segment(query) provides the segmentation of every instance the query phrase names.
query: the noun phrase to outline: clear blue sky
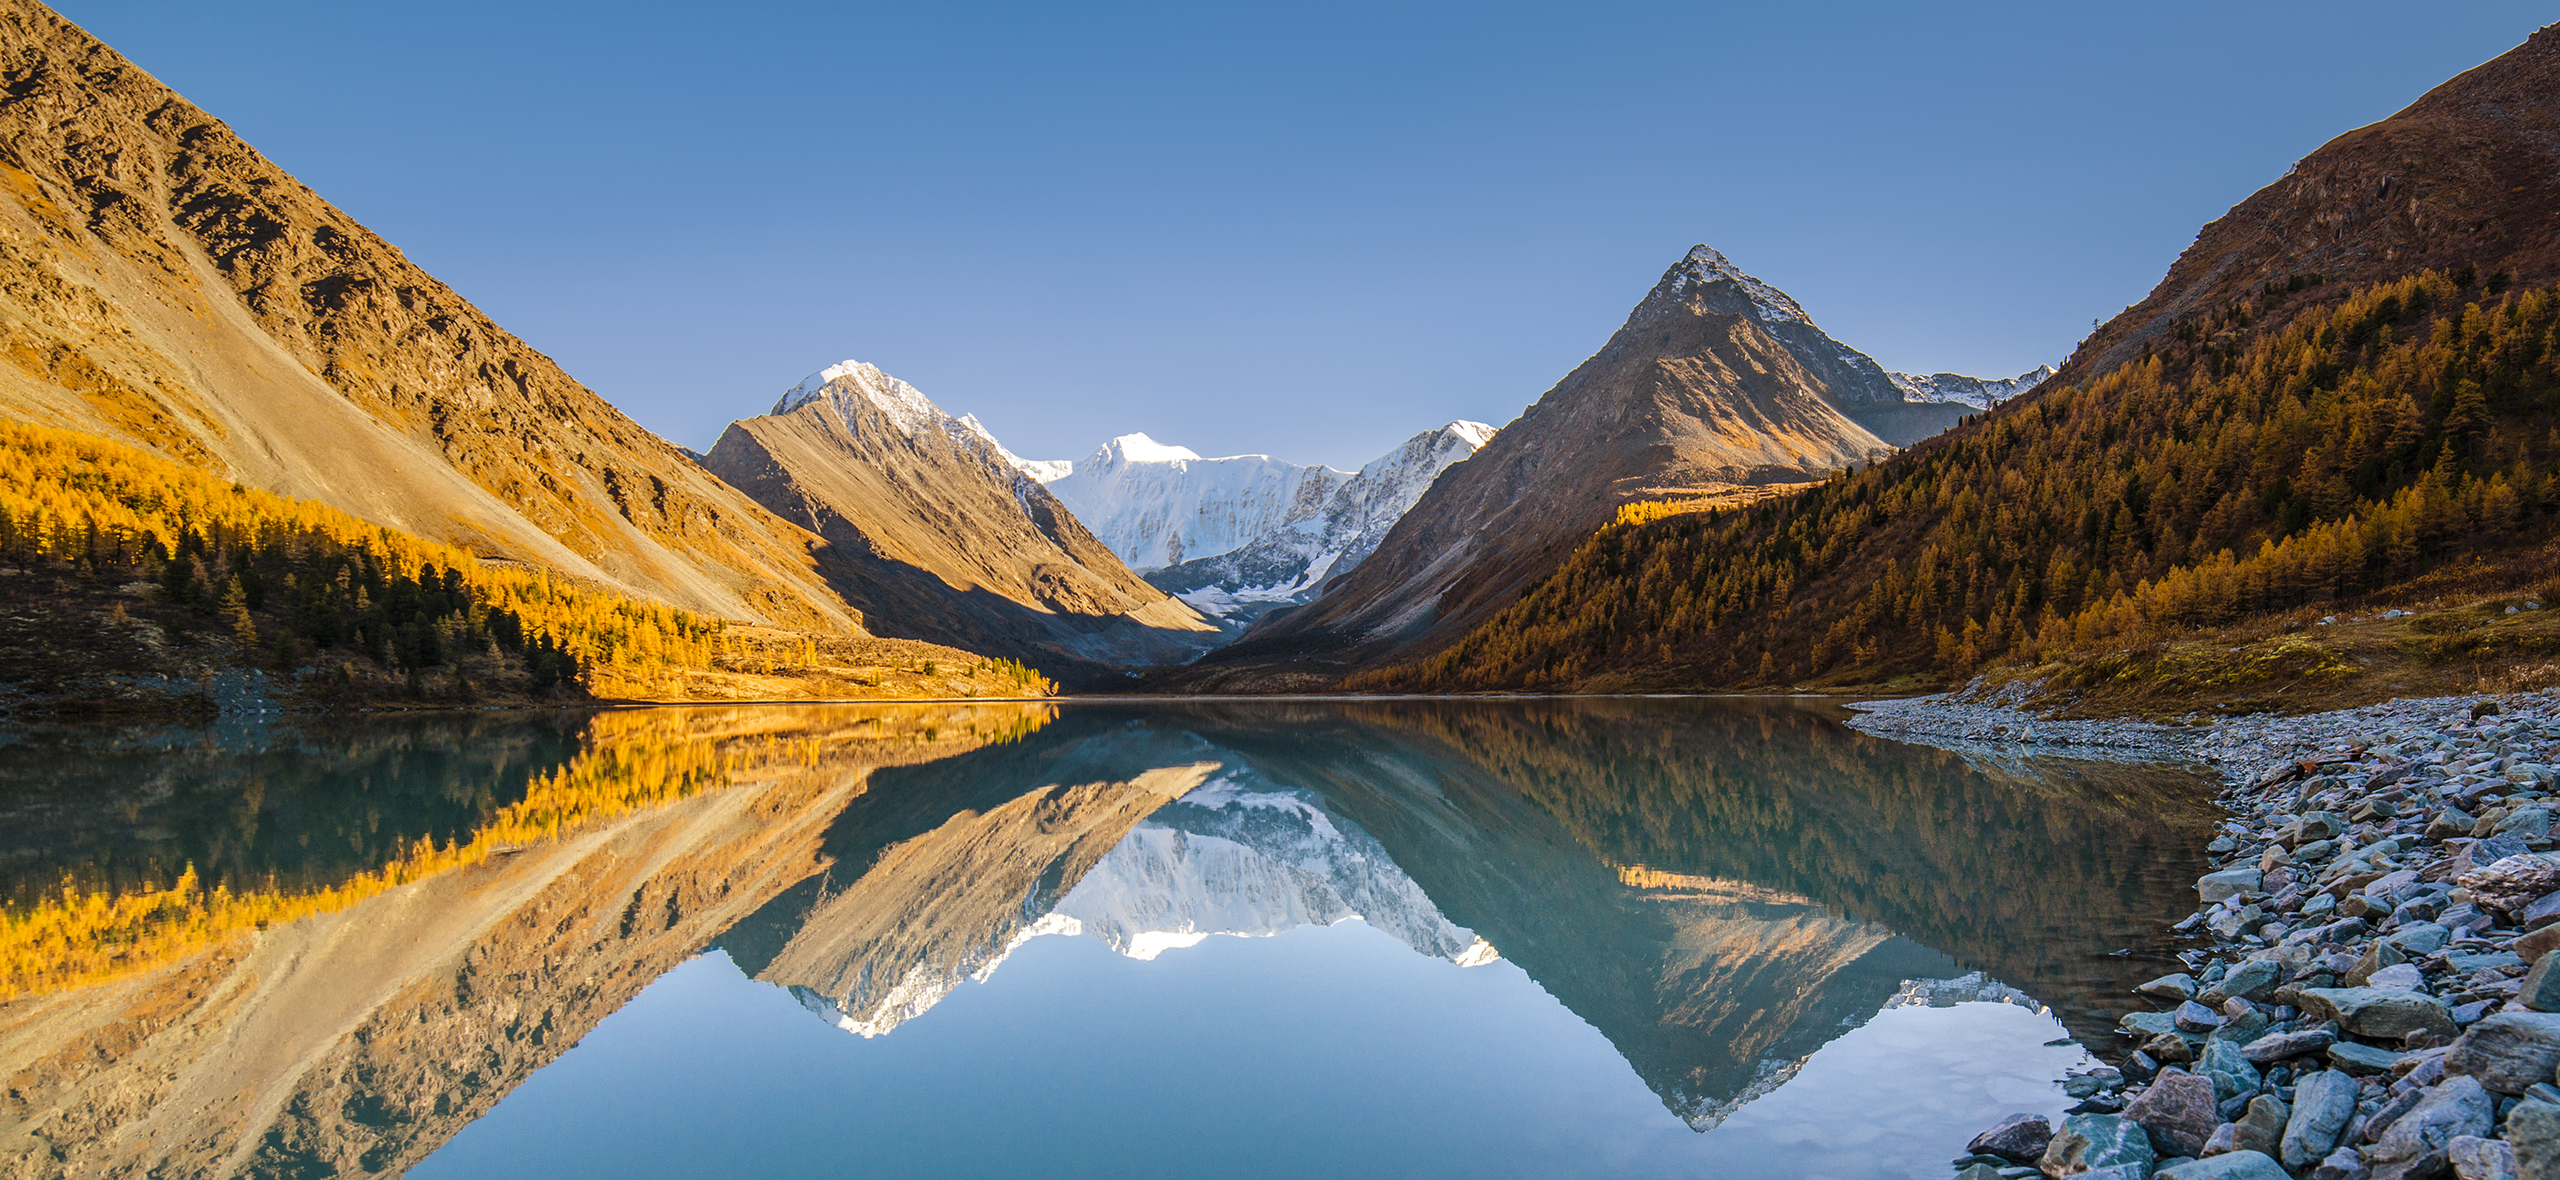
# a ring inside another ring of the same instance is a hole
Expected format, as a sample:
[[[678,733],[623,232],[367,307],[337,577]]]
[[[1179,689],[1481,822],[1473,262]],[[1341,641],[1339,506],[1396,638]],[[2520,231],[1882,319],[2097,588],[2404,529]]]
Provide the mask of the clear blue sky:
[[[1080,457],[1111,435],[1140,430],[1211,455],[1254,451],[1350,467],[1452,417],[1505,422],[1599,345],[1667,265],[1700,240],[1798,297],[1827,330],[1893,368],[2006,376],[2061,356],[2101,317],[2143,296],[2197,229],[2333,135],[2388,115],[2445,78],[2511,48],[2550,14],[2523,3],[1779,4],[738,5],[61,0],[61,10],[185,94],[647,426],[697,448],[808,372],[848,356],[875,362],[1032,457]]]

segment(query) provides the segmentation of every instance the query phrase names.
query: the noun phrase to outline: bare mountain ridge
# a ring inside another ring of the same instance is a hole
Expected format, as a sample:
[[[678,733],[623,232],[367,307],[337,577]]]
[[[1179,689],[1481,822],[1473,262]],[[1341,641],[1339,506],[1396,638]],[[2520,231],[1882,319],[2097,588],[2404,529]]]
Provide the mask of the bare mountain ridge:
[[[1444,471],[1369,557],[1305,607],[1266,616],[1234,644],[1208,656],[1169,682],[1183,688],[1265,691],[1331,686],[1341,675],[1393,655],[1406,659],[1460,638],[1544,576],[1624,503],[1811,480],[1854,463],[1873,462],[1894,448],[1851,417],[1848,406],[1899,407],[1903,396],[1874,361],[1821,333],[1795,303],[1702,244],[1669,269],[1610,340],[1472,456]]]
[[[34,0],[0,3],[0,361],[0,415],[100,434],[285,494],[316,498],[370,520],[502,558],[533,562],[624,591],[723,616],[835,631],[858,630],[861,622],[816,576],[808,535],[765,512],[612,407],[163,84]]]
[[[2048,388],[2084,383],[2153,351],[2179,328],[2245,300],[2264,302],[2265,285],[2316,275],[2339,297],[2355,286],[2431,269],[2454,273],[2469,265],[2479,278],[2532,287],[2560,281],[2560,109],[2549,98],[2560,91],[2560,25],[2539,30],[2518,47],[2437,86],[2390,118],[2338,135],[2204,228],[2147,297],[2108,322],[2077,348]]]
[[[1069,683],[1091,682],[1111,665],[1176,663],[1213,642],[1218,629],[1132,572],[972,418],[953,418],[909,385],[867,364],[848,361],[813,375],[778,401],[773,413],[734,422],[702,460],[704,467],[772,511],[824,538],[819,567],[832,586],[887,632],[1022,659]]]

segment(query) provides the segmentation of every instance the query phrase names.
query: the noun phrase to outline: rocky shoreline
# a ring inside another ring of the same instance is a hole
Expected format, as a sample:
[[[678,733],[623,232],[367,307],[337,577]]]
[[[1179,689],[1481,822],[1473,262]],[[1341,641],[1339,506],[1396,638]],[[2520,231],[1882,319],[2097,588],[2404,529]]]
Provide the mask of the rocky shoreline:
[[[2126,1016],[2116,1062],[2066,1079],[2076,1105],[2057,1128],[2041,1116],[2018,1115],[1983,1133],[1955,1163],[1960,1180],[2085,1176],[2091,1180],[2539,1180],[2560,1177],[2560,954],[2560,854],[2551,829],[2560,755],[2560,697],[2543,694],[2410,700],[2306,717],[2249,716],[2196,727],[2042,720],[2003,702],[1927,698],[1859,706],[1858,729],[1941,745],[2003,743],[2085,758],[2093,751],[2209,764],[2222,774],[2229,819],[2210,846],[2216,868],[2198,882],[2200,908],[2172,929],[2197,941],[2180,955],[2188,969],[2140,985],[2159,1010]]]

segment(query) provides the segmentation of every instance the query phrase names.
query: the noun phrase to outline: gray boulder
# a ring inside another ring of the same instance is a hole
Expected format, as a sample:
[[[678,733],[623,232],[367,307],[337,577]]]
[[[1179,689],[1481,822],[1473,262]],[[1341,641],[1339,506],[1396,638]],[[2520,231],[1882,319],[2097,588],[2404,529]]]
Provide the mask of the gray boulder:
[[[2243,866],[2204,875],[2198,880],[2197,888],[2201,902],[2208,905],[2218,903],[2245,892],[2257,892],[2263,884],[2263,875],[2255,866]]]
[[[2262,1002],[2282,980],[2283,969],[2280,964],[2267,960],[2252,960],[2233,966],[2223,979],[2207,987],[2198,998],[2201,1002],[2219,1008],[2232,997]]]
[[[2279,1160],[2289,1168],[2299,1169],[2312,1165],[2336,1148],[2355,1110],[2360,1091],[2359,1083],[2347,1074],[2332,1070],[2307,1075],[2298,1082],[2291,1116],[2279,1141]]]
[[[2250,1101],[2243,1116],[2233,1126],[2235,1130],[2232,1148],[2237,1151],[2263,1153],[2273,1158],[2280,1150],[2280,1139],[2289,1119],[2290,1110],[2281,1099],[2269,1094],[2261,1094]]]
[[[2551,1080],[2560,1064],[2560,1014],[2536,1012],[2490,1014],[2466,1030],[2445,1054],[2443,1068],[2447,1074],[2475,1076],[2490,1091],[2509,1096],[2519,1095],[2536,1082]]]
[[[2560,1180],[2560,1105],[2539,1101],[2526,1101],[2516,1106],[2507,1116],[2504,1139],[2513,1149],[2519,1180]]]
[[[2369,1180],[2371,1173],[2358,1151],[2351,1147],[2341,1147],[2310,1169],[2306,1180]]]
[[[2536,1011],[2560,1011],[2560,955],[2545,954],[2523,977],[2517,997],[2525,1006]]]
[[[2014,1114],[1973,1139],[1966,1148],[1969,1153],[1993,1155],[2017,1163],[2033,1163],[2043,1155],[2053,1136],[2051,1125],[2044,1116],[2035,1114]]]
[[[2445,1148],[2445,1158],[2457,1180],[2518,1180],[2515,1155],[2510,1143],[2474,1136],[2461,1136],[2450,1141]]]
[[[2107,1114],[2084,1114],[2068,1116],[2037,1164],[2050,1177],[2070,1177],[2122,1165],[2137,1169],[2136,1175],[2149,1174],[2157,1158],[2145,1128],[2127,1119]]]
[[[2267,1034],[2242,1046],[2242,1055],[2252,1063],[2261,1066],[2298,1056],[2320,1053],[2337,1041],[2336,1035],[2325,1029],[2316,1028]]]
[[[2218,1099],[2227,1099],[2258,1090],[2262,1081],[2260,1071],[2248,1062],[2236,1044],[2221,1039],[2206,1042],[2195,1071],[2210,1079]]]
[[[2155,1180],[2291,1180],[2286,1171],[2267,1155],[2253,1150],[2240,1150],[2163,1168],[2154,1173]]]
[[[2492,1131],[2495,1100],[2475,1077],[2455,1076],[2428,1091],[2415,1106],[2391,1124],[2366,1155],[2379,1180],[2394,1180],[2431,1154],[2441,1153],[2452,1140],[2464,1136],[2486,1137]]]
[[[2375,988],[2309,988],[2297,990],[2304,1009],[2314,1020],[2337,1020],[2350,1034],[2377,1039],[2402,1039],[2421,1033],[2450,1035],[2458,1031],[2448,1008],[2437,998],[2417,993]]]

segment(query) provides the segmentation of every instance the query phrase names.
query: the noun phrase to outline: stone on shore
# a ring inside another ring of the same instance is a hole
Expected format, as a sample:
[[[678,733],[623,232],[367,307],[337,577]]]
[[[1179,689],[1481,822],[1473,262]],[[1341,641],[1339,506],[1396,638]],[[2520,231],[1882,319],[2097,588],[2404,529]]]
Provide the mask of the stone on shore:
[[[2517,1096],[2535,1083],[2552,1080],[2560,1063],[2560,1014],[2533,1012],[2511,1012],[2490,1014],[2464,1032],[2445,1054],[2443,1067],[2447,1074],[2474,1076],[2486,1088],[2498,1094]]]
[[[2560,1011],[2560,956],[2544,955],[2525,975],[2519,987],[2517,999],[2527,1007],[2536,1011]]]
[[[2369,1180],[2371,1173],[2358,1151],[2351,1147],[2341,1147],[2323,1159],[2311,1169],[2306,1180]]]
[[[2337,1068],[2358,1076],[2370,1076],[2389,1072],[2403,1060],[2405,1054],[2361,1043],[2341,1041],[2328,1047],[2325,1054],[2327,1060]]]
[[[2014,1114],[1974,1138],[1967,1146],[1968,1153],[1995,1156],[2020,1164],[2032,1163],[2041,1158],[2053,1137],[2053,1130],[2045,1116],[2034,1114]]]
[[[2201,901],[2208,905],[2219,903],[2242,893],[2259,891],[2263,883],[2263,875],[2256,867],[2244,866],[2207,874],[2199,879],[2197,889]]]
[[[2153,1174],[2156,1180],[2291,1180],[2287,1173],[2275,1160],[2260,1152],[2252,1150],[2240,1150],[2159,1169]]]
[[[2252,960],[2232,967],[2223,979],[2212,984],[2197,997],[2202,1003],[2219,1008],[2235,997],[2255,1001],[2265,1000],[2282,980],[2283,970],[2279,964],[2268,960]]]
[[[2515,1107],[2507,1117],[2504,1137],[2514,1151],[2518,1180],[2560,1180],[2560,1105],[2541,1101],[2526,1101]]]
[[[2217,1108],[2217,1089],[2212,1081],[2180,1069],[2164,1069],[2149,1087],[2125,1108],[2122,1119],[2147,1131],[2149,1144],[2160,1157],[2198,1156],[2221,1121]]]
[[[2280,1138],[2290,1116],[2290,1109],[2281,1099],[2272,1095],[2262,1094],[2251,1100],[2243,1116],[2233,1125],[2236,1129],[2232,1146],[2236,1151],[2261,1153],[2273,1157],[2280,1151]]]
[[[2448,1008],[2434,997],[2412,992],[2372,988],[2309,988],[2297,990],[2305,1009],[2316,1020],[2337,1020],[2349,1034],[2377,1039],[2403,1039],[2418,1033],[2451,1035],[2457,1031]]]
[[[2474,1136],[2461,1136],[2450,1141],[2443,1152],[2456,1180],[2517,1180],[2515,1155],[2510,1144],[2501,1141]]]
[[[2038,1166],[2050,1177],[2067,1177],[2122,1165],[2149,1173],[2157,1158],[2145,1128],[2123,1117],[2104,1114],[2069,1115],[2041,1158]]]
[[[2394,1180],[2430,1154],[2440,1152],[2453,1140],[2464,1135],[2485,1137],[2493,1132],[2494,1099],[2475,1077],[2455,1076],[2426,1092],[2417,1104],[2391,1124],[2366,1155],[2379,1180]]]
[[[2346,1073],[2332,1070],[2310,1074],[2298,1082],[2291,1116],[2280,1139],[2278,1158],[2288,1168],[2301,1169],[2319,1161],[2336,1148],[2356,1110],[2360,1085]]]
[[[2253,1064],[2263,1066],[2298,1056],[2321,1053],[2338,1040],[2337,1035],[2321,1027],[2287,1032],[2270,1033],[2246,1043],[2242,1048],[2242,1055]]]
[[[2195,1071],[2211,1080],[2217,1099],[2227,1099],[2256,1091],[2262,1083],[2260,1071],[2248,1062],[2236,1044],[2222,1040],[2207,1041]]]
[[[2141,984],[2135,989],[2138,993],[2158,999],[2180,1001],[2191,999],[2196,995],[2197,985],[2192,976],[2186,973],[2173,973]]]

